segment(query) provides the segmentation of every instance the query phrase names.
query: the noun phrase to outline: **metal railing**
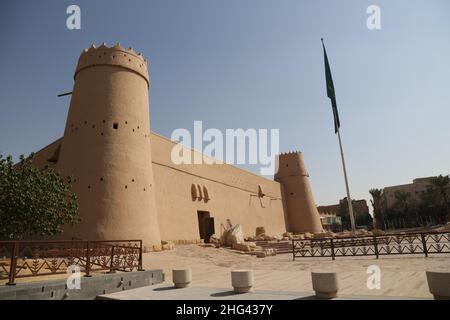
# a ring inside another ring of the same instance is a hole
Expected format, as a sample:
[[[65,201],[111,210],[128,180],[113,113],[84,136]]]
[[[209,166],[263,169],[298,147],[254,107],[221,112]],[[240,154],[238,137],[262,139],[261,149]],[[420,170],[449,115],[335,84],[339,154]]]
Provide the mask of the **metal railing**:
[[[87,277],[91,276],[93,272],[98,271],[107,270],[108,272],[142,270],[142,240],[120,240],[92,241],[73,239],[74,240],[51,241],[42,240],[32,241],[0,241],[0,280],[4,279],[8,279],[7,284],[14,285],[16,278],[30,277],[66,273],[68,267],[74,265],[79,267],[81,272],[84,272]]]
[[[354,256],[374,256],[378,259],[380,256],[391,255],[414,254],[423,254],[426,258],[430,254],[439,254],[450,253],[450,232],[435,232],[431,233],[392,234],[379,236],[369,236],[337,238],[309,239],[292,239],[292,247],[293,261],[297,258],[314,257],[331,257],[333,261],[337,257]]]

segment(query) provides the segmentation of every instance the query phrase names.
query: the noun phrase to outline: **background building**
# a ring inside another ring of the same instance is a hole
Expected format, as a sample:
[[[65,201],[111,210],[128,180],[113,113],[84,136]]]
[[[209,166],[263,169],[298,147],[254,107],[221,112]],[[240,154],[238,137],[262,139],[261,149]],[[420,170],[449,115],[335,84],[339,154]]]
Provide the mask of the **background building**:
[[[348,203],[346,197],[339,201],[339,204],[336,204],[318,207],[319,214],[321,218],[322,225],[325,229],[336,232],[337,231],[342,231],[342,229],[349,229],[350,225],[348,210]],[[352,200],[354,214],[355,218],[356,226],[368,227],[369,229],[371,226],[371,217],[369,213],[369,208],[365,199],[360,200]]]
[[[318,209],[322,226],[325,230],[334,232],[338,232],[342,231],[342,223],[341,218],[338,214],[339,210],[339,205],[330,205],[328,206],[319,206]]]
[[[404,192],[410,194],[410,201],[418,203],[422,202],[421,201],[421,194],[431,188],[432,186],[430,181],[432,177],[426,177],[422,178],[418,178],[414,179],[412,183],[408,184],[398,185],[394,186],[390,186],[383,188],[383,196],[382,203],[384,210],[391,210],[396,206],[397,200],[395,196],[396,192]],[[449,188],[450,191],[450,185]]]
[[[384,217],[384,224],[386,229],[398,229],[416,227],[422,227],[445,223],[450,218],[446,216],[450,203],[448,203],[446,208],[445,203],[442,198],[442,194],[438,187],[434,186],[432,182],[433,177],[415,178],[412,183],[385,187],[382,194],[381,205]],[[447,194],[450,195],[450,185],[447,186]]]

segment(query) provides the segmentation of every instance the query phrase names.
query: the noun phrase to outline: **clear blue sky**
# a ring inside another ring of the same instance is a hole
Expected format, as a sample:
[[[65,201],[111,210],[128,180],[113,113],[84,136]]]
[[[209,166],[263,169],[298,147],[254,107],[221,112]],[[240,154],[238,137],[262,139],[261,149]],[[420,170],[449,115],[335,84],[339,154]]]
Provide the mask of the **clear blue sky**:
[[[348,0],[344,1],[250,0],[70,1],[55,0],[31,1],[0,1],[0,152],[16,156],[36,151],[63,135],[70,97],[56,98],[57,94],[72,90],[74,69],[81,50],[94,42],[112,44],[118,41],[125,46],[133,46],[150,60],[151,84],[151,129],[168,137],[175,128],[192,128],[194,120],[203,120],[205,128],[280,128],[281,151],[300,150],[304,152],[317,204],[331,204],[346,196],[337,141],[333,128],[330,103],[326,96],[321,38],[325,38],[335,84],[352,197],[369,199],[369,188],[406,183],[417,177],[450,173],[450,18],[450,0],[414,1],[408,0],[382,1]],[[71,4],[79,4],[82,12],[82,30],[69,32],[66,27],[66,7]],[[371,3],[381,6],[382,30],[372,32],[366,28],[366,9]]]

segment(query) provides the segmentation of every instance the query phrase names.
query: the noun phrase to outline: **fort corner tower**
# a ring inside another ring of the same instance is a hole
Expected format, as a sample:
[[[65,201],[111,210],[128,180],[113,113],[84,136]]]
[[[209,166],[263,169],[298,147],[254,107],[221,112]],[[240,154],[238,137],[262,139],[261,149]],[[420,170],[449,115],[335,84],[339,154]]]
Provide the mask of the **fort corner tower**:
[[[306,169],[302,153],[300,152],[292,152],[278,155],[278,171],[275,175],[274,179],[280,183],[283,188],[287,213],[286,211],[287,222],[286,224],[288,231],[297,233],[312,232],[319,232],[323,231],[319,214],[313,196],[309,180],[309,175]]]
[[[154,182],[150,139],[149,80],[147,61],[131,48],[125,49],[118,44],[111,48],[103,44],[97,48],[93,46],[84,50],[79,59],[74,76],[75,81],[67,120],[58,160],[57,168],[63,175],[70,175],[74,177],[73,191],[78,194],[80,208],[79,215],[82,220],[77,226],[67,228],[65,236],[71,235],[91,240],[100,239],[142,239],[145,247],[161,245],[154,191],[155,186]]]

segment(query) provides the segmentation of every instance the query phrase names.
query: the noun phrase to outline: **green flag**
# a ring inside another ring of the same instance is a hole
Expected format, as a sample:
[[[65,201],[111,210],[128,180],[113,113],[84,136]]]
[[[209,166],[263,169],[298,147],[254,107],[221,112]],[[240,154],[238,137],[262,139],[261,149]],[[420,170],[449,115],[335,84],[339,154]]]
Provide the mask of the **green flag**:
[[[337,106],[336,101],[335,91],[331,72],[327,55],[325,47],[323,41],[321,38],[323,47],[324,54],[325,68],[325,72],[327,91],[327,95],[330,99],[332,104],[333,115],[334,119],[335,132],[336,134],[339,128],[340,128],[340,124]]]

